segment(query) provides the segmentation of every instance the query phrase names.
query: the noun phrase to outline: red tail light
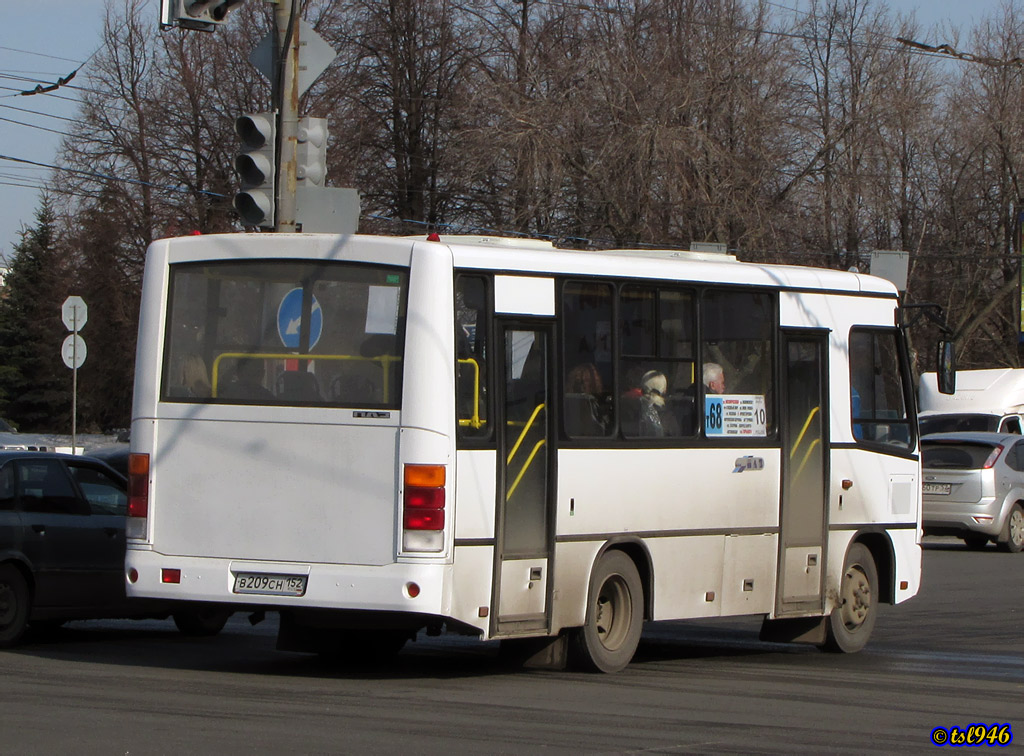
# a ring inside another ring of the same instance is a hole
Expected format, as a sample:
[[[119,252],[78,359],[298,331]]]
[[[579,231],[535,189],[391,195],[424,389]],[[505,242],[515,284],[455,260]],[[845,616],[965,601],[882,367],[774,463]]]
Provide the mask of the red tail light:
[[[129,457],[129,470],[128,503],[127,513],[129,517],[146,518],[148,513],[149,476],[150,460],[148,454],[132,453]]]
[[[440,530],[444,529],[445,487],[445,467],[437,465],[406,465],[404,469],[404,529],[409,530]]]
[[[995,464],[1004,448],[1002,445],[996,445],[984,463],[981,469],[991,469]]]

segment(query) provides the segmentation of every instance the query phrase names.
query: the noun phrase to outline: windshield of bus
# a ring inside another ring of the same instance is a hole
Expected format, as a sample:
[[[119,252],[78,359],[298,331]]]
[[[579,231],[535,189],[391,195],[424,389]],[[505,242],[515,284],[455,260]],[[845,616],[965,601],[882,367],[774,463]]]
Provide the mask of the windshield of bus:
[[[161,395],[163,401],[238,404],[366,407],[399,409],[408,270],[388,266],[339,262],[254,260],[172,264]]]

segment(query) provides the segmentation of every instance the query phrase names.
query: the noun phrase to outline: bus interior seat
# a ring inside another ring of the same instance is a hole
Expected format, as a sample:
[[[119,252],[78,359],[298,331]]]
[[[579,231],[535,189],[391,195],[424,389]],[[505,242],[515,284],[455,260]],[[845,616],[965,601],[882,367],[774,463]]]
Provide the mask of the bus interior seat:
[[[569,436],[580,437],[598,437],[606,435],[605,425],[599,419],[599,410],[598,401],[593,395],[585,393],[567,393],[564,398],[563,410],[566,432]]]
[[[635,437],[639,436],[640,396],[628,393],[620,397],[620,429],[623,435],[627,437]]]
[[[695,398],[687,392],[686,394],[676,394],[669,397],[667,405],[671,413],[675,418],[678,424],[679,434],[685,436],[695,435],[696,429],[696,423],[697,415]]]

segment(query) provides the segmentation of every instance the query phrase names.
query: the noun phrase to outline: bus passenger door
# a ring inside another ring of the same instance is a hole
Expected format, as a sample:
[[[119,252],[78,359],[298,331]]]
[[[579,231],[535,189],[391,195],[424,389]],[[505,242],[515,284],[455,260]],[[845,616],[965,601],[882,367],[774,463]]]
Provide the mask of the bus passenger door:
[[[499,320],[501,368],[498,426],[498,478],[496,510],[496,533],[497,541],[492,618],[496,635],[509,635],[546,629],[549,623],[548,600],[550,585],[553,480],[551,464],[553,458],[551,424],[551,367],[552,329],[548,326]]]
[[[828,385],[826,372],[828,340],[827,332],[790,331],[782,333],[783,413],[781,426],[782,438],[782,480],[780,526],[780,547],[775,610],[777,617],[819,614],[823,608],[823,580],[826,557],[828,494]]]

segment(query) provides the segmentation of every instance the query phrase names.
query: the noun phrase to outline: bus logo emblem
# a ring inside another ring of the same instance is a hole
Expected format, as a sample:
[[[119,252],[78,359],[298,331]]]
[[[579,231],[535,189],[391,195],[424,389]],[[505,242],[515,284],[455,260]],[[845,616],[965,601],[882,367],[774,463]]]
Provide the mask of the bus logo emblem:
[[[733,473],[741,473],[747,470],[763,470],[765,465],[763,458],[752,456],[745,456],[736,459]]]

